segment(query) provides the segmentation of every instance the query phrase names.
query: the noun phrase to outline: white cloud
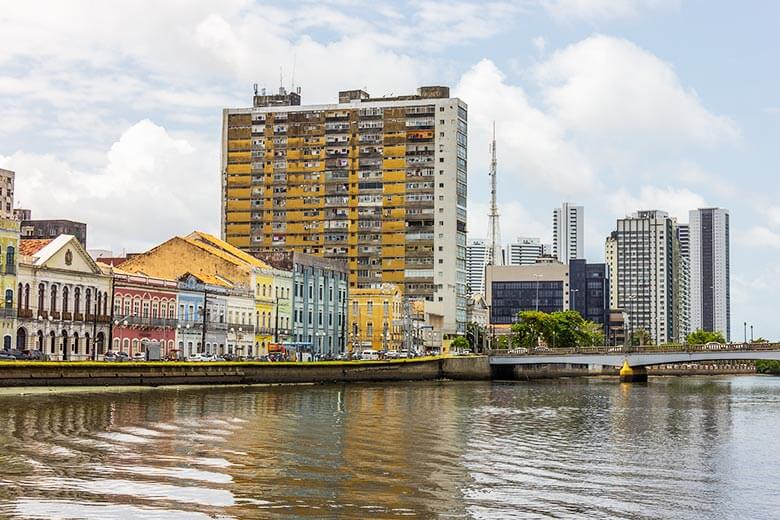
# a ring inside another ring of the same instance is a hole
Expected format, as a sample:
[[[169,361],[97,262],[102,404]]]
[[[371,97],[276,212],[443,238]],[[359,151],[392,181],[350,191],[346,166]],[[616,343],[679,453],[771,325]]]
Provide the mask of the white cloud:
[[[708,206],[704,198],[686,188],[644,186],[639,189],[639,195],[633,195],[624,188],[614,191],[607,197],[613,213],[616,217],[622,217],[638,210],[660,210],[665,211],[672,217],[676,217],[681,224],[688,222],[689,210]]]
[[[532,44],[540,54],[544,52],[546,48],[547,43],[545,38],[541,36],[537,36],[532,39]]]
[[[19,204],[33,210],[34,218],[68,218],[87,222],[89,246],[127,247],[131,250],[142,249],[168,238],[200,227],[215,232],[219,221],[219,199],[218,159],[216,146],[176,138],[161,127],[148,120],[143,120],[126,129],[105,155],[104,165],[98,170],[79,170],[57,157],[17,152],[7,157],[0,156],[0,164],[17,172],[16,197]]]
[[[739,140],[739,130],[731,119],[710,113],[702,104],[696,92],[683,86],[671,65],[627,40],[600,35],[595,35],[554,53],[549,60],[536,66],[534,72],[543,89],[543,97],[552,114],[583,143],[590,143],[601,148],[621,148],[629,146],[636,151],[647,151],[659,146],[675,148],[693,144],[709,145]]]
[[[581,193],[596,189],[593,172],[586,158],[574,143],[566,139],[565,132],[555,119],[531,105],[522,87],[508,84],[504,75],[491,60],[483,59],[463,75],[454,90],[454,94],[469,102],[470,154],[471,172],[487,171],[489,161],[487,152],[493,121],[497,123],[497,152],[499,164],[499,183],[502,190],[512,190],[512,196],[524,198],[524,191],[542,187],[562,193]]]
[[[737,243],[741,245],[758,248],[780,249],[780,233],[772,230],[764,226],[754,226],[744,232],[737,234],[735,238]]]
[[[675,8],[679,5],[679,0],[541,0],[542,4],[549,14],[559,21],[586,21],[628,19],[636,18],[642,13],[646,11]]]

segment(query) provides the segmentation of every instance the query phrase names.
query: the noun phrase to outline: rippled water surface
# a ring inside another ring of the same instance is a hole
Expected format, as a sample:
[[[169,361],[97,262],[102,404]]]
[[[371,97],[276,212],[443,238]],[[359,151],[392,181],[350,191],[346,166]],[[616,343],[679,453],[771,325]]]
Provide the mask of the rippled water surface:
[[[584,518],[679,519],[780,518],[780,379],[745,376],[716,378],[658,378],[645,385],[622,385],[612,380],[575,380],[534,383],[421,383],[377,385],[96,390],[67,391],[0,390],[0,517],[31,519],[87,519],[382,518]]]

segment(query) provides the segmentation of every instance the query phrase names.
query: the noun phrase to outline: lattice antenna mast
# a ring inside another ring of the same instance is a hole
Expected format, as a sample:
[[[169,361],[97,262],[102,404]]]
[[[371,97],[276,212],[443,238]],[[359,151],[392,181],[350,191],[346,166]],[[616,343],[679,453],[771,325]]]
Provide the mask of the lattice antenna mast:
[[[491,203],[489,216],[490,236],[486,261],[487,265],[502,265],[500,243],[499,214],[497,204],[497,166],[496,151],[495,120],[493,123],[493,137],[491,147],[491,162],[489,175],[491,184]]]

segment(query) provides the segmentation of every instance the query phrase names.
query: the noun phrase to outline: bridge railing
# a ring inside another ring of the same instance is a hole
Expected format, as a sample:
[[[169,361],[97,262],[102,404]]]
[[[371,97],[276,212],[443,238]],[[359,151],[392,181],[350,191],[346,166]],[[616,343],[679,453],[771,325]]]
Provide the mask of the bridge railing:
[[[576,347],[562,347],[550,348],[546,347],[528,348],[498,349],[487,352],[489,356],[555,355],[588,354],[646,353],[691,352],[724,351],[767,351],[780,350],[780,343],[729,343],[725,344],[713,343],[701,345],[678,345],[674,344],[631,346],[598,346]]]

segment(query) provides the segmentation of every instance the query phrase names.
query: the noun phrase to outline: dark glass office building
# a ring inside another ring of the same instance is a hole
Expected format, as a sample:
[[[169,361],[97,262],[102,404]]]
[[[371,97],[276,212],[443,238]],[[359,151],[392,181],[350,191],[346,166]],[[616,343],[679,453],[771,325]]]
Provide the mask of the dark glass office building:
[[[609,321],[609,289],[608,270],[606,264],[601,263],[589,264],[583,259],[575,259],[570,261],[569,267],[570,279],[570,307],[578,312],[587,320],[604,325],[606,335]]]

